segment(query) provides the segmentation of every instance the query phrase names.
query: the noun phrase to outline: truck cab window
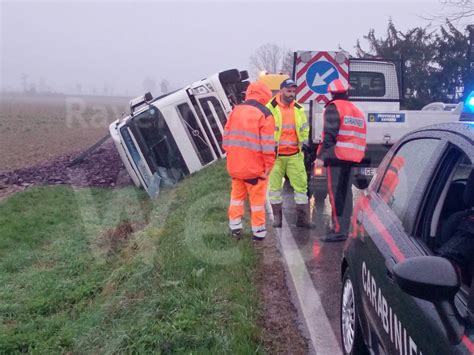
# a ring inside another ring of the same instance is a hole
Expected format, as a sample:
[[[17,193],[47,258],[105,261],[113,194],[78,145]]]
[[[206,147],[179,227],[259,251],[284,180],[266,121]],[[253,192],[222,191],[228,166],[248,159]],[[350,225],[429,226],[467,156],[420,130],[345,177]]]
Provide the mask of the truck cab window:
[[[189,173],[180,151],[160,110],[154,107],[150,108],[132,119],[131,126],[135,133],[139,134],[143,137],[144,145],[140,148],[144,154],[152,173],[158,173],[164,180],[173,184]]]
[[[351,88],[349,91],[349,95],[353,97],[381,97],[385,96],[385,78],[382,73],[372,72],[351,72],[350,75],[349,81]]]

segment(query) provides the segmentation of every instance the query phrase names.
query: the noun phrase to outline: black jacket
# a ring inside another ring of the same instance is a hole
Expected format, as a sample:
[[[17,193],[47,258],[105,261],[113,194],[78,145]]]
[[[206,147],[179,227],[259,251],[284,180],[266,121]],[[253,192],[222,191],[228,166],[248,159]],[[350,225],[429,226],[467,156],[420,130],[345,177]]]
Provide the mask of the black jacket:
[[[338,134],[340,125],[340,116],[338,111],[334,103],[329,102],[326,107],[324,114],[324,129],[322,146],[318,155],[318,158],[322,160],[327,164],[330,164],[338,160],[335,155],[336,138]]]

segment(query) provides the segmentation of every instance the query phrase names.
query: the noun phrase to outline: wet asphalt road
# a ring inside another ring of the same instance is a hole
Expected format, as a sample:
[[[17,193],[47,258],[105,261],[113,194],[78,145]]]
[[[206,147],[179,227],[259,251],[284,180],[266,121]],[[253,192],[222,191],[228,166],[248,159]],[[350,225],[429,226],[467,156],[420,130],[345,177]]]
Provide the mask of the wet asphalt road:
[[[302,256],[308,272],[310,276],[314,287],[318,295],[330,326],[337,340],[340,345],[340,303],[341,281],[341,272],[340,268],[344,246],[345,242],[331,243],[324,243],[319,239],[324,236],[331,226],[331,206],[327,197],[323,207],[321,211],[312,205],[312,221],[316,224],[316,228],[311,230],[300,229],[295,226],[296,216],[295,205],[291,188],[286,187],[284,191],[284,197],[283,214],[290,228],[285,230],[291,232]],[[353,190],[354,202],[360,194],[360,191],[354,188]],[[324,334],[318,334],[318,336],[324,337]]]

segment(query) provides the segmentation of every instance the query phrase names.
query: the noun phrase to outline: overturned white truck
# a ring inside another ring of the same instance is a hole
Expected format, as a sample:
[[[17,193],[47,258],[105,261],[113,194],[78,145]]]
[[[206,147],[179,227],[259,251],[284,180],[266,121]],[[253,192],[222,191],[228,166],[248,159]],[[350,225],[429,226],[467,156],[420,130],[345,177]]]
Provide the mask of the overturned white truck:
[[[108,128],[128,172],[137,187],[143,187],[152,198],[158,194],[161,185],[174,184],[185,176],[197,171],[226,156],[222,146],[222,138],[227,117],[234,106],[242,102],[248,84],[248,72],[233,69],[218,73],[193,83],[172,93],[155,98],[149,93],[130,101],[130,114],[112,123]]]

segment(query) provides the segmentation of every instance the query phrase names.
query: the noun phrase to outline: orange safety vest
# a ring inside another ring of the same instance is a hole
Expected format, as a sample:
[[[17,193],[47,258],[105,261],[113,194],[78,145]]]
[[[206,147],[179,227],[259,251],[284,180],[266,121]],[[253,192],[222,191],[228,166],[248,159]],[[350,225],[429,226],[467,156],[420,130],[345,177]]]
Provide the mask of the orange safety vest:
[[[295,116],[294,101],[287,106],[281,99],[281,95],[278,95],[275,99],[278,104],[282,118],[281,134],[278,147],[278,153],[284,155],[290,155],[295,154],[299,152],[298,139],[297,132],[296,134]]]
[[[251,179],[259,177],[263,177],[268,174],[272,167],[275,159],[275,147],[274,134],[275,126],[273,117],[270,110],[262,104],[255,100],[250,99],[246,101],[234,109],[230,115],[225,128],[223,143],[223,147],[227,154],[227,168],[231,177],[238,179]]]
[[[334,100],[332,103],[336,105],[340,118],[340,122],[339,131],[336,138],[335,155],[340,160],[349,161],[359,163],[364,158],[366,146],[366,129],[367,131],[365,115],[352,103],[346,100]]]

